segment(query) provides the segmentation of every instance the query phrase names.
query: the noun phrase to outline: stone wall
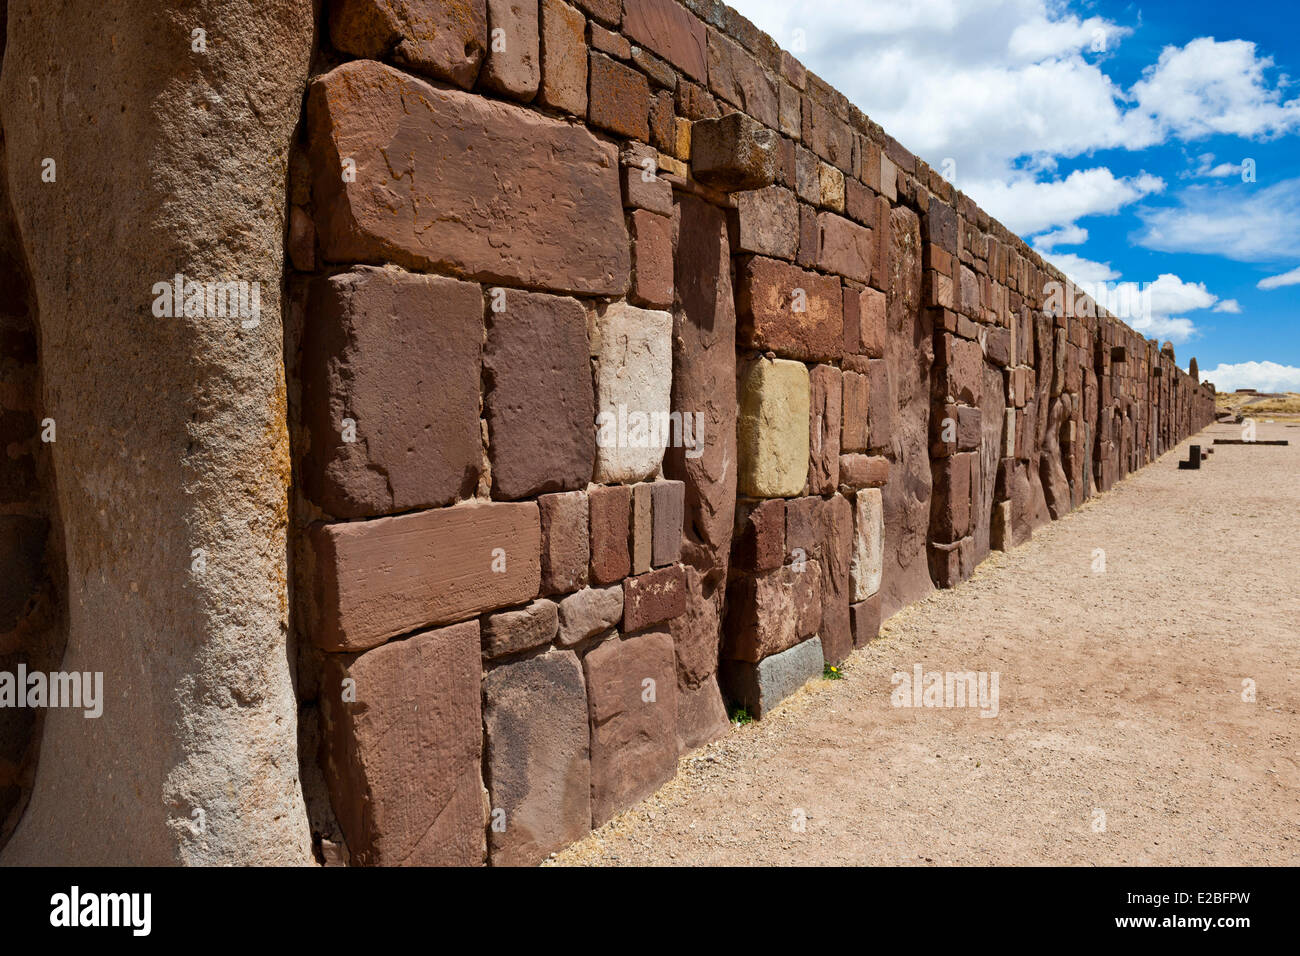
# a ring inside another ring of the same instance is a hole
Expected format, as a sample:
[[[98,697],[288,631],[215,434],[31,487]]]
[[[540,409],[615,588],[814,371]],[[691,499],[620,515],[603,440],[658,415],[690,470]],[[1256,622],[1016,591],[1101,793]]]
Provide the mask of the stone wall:
[[[286,347],[295,474],[293,587],[304,785],[319,857],[362,864],[534,863],[645,797],[674,775],[678,756],[725,732],[729,703],[760,717],[791,690],[875,637],[882,619],[933,589],[961,582],[992,549],[1008,549],[1211,421],[1213,395],[1177,369],[1172,355],[1083,300],[1064,310],[1050,292],[1064,277],[736,12],[702,0],[336,0],[328,5],[292,166]]]

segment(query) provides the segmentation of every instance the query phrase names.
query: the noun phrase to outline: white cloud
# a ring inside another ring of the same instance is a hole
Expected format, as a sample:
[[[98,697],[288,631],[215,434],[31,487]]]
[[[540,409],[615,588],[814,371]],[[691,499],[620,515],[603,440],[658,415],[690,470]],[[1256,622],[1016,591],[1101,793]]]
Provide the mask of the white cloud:
[[[1282,287],[1300,284],[1300,267],[1281,274],[1265,278],[1261,280],[1257,283],[1257,287],[1262,290],[1270,290]]]
[[[1110,215],[1138,199],[1163,191],[1166,183],[1158,177],[1143,173],[1133,177],[1117,177],[1106,167],[1072,171],[1064,180],[1040,182],[1024,176],[1006,180],[989,180],[966,184],[969,195],[989,213],[1015,232],[1027,234],[1070,223],[1086,215]]]
[[[1212,310],[1213,312],[1222,313],[1240,314],[1242,310],[1240,303],[1234,299],[1226,299],[1217,303]]]
[[[1235,364],[1220,364],[1213,369],[1201,369],[1201,380],[1212,382],[1220,392],[1234,391],[1239,388],[1252,388],[1266,392],[1300,392],[1300,368],[1279,364],[1269,361],[1259,362],[1252,361]]]
[[[1186,282],[1175,274],[1161,274],[1155,281],[1149,284],[1151,299],[1151,309],[1154,314],[1167,316],[1176,313],[1210,308],[1218,301],[1217,297],[1208,291],[1204,284]]]
[[[1214,311],[1235,311],[1231,308],[1220,310],[1215,306],[1230,303],[1236,307],[1235,299],[1222,302],[1201,283],[1188,282],[1174,274],[1164,273],[1142,287],[1138,283],[1121,281],[1123,277],[1107,263],[1100,263],[1072,254],[1058,253],[1044,256],[1102,307],[1108,309],[1136,330],[1147,336],[1182,344],[1197,337],[1199,332],[1193,320],[1177,313],[1202,310],[1216,307]]]
[[[1228,162],[1214,163],[1215,155],[1211,153],[1202,153],[1197,158],[1197,164],[1194,168],[1186,170],[1179,174],[1181,179],[1196,178],[1224,178],[1240,175],[1244,167],[1244,163],[1232,163]]]
[[[1241,185],[1188,187],[1177,196],[1178,206],[1146,207],[1137,210],[1144,226],[1131,238],[1140,245],[1164,252],[1186,252],[1225,256],[1240,261],[1269,261],[1300,256],[1300,179],[1288,179],[1264,188]]]
[[[1128,318],[1127,322],[1132,328],[1148,337],[1171,342],[1176,346],[1191,340],[1198,334],[1194,324],[1189,318],[1154,315],[1148,317],[1138,316]]]
[[[1120,279],[1120,274],[1112,269],[1109,263],[1099,263],[1071,253],[1057,253],[1044,256],[1078,285],[1087,286],[1102,282],[1110,282]]]
[[[1033,247],[1042,254],[1050,253],[1057,245],[1079,245],[1085,243],[1088,239],[1089,234],[1087,229],[1076,225],[1070,225],[1039,235],[1032,240]]]

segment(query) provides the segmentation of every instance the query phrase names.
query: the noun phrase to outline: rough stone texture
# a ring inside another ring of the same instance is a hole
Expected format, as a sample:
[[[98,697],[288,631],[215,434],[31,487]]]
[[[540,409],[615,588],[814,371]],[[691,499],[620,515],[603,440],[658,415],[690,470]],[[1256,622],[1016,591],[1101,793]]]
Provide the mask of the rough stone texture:
[[[712,675],[695,689],[679,685],[677,693],[677,739],[679,752],[683,753],[701,747],[725,734],[730,726],[726,708],[716,677]]]
[[[822,572],[818,561],[809,559],[799,567],[787,565],[773,571],[744,576],[733,582],[729,589],[723,649],[723,656],[729,659],[757,661],[786,649],[817,632],[822,616]]]
[[[558,635],[559,623],[557,607],[554,601],[539,599],[524,608],[492,614],[483,620],[481,633],[484,658],[490,660],[522,652],[551,642]]]
[[[582,837],[591,828],[591,788],[588,710],[583,669],[575,653],[553,649],[542,655],[494,668],[483,680],[485,764],[493,812],[504,812],[504,831],[490,825],[488,832],[491,865],[535,865],[565,845]]]
[[[737,272],[736,309],[740,321],[739,343],[763,351],[771,350],[780,356],[807,361],[836,361],[841,357],[843,344],[842,295],[838,278],[804,271],[781,261],[762,257],[755,257],[739,261]]]
[[[478,622],[472,621],[415,635],[359,655],[330,655],[321,683],[322,745],[321,761],[330,785],[331,801],[348,846],[353,865],[477,865],[485,859],[483,783],[480,769],[483,734],[480,705],[480,665]],[[354,682],[355,703],[346,700],[345,678]]]
[[[841,406],[842,396],[841,373],[839,369],[829,365],[817,365],[810,371],[810,420],[809,425],[810,459],[807,485],[811,494],[829,494],[834,492],[839,483],[839,459],[841,428]]]
[[[741,45],[714,29],[708,29],[708,74],[709,88],[714,94],[743,111],[740,115],[752,116],[767,129],[774,130],[779,127],[779,97],[775,81]]]
[[[840,488],[852,490],[871,487],[883,487],[888,482],[891,469],[889,459],[882,456],[871,456],[858,454],[840,455],[839,465],[840,477]]]
[[[640,483],[632,487],[633,494],[630,527],[630,549],[633,574],[638,575],[648,572],[652,568],[653,552],[653,540],[652,487],[650,483]]]
[[[623,617],[624,599],[623,586],[620,584],[602,588],[588,588],[564,598],[558,605],[559,621],[558,643],[564,647],[572,647],[617,625]]]
[[[871,230],[833,213],[820,213],[818,217],[819,235],[817,265],[820,270],[838,273],[848,278],[863,282],[869,281],[872,271],[873,243]]]
[[[650,84],[643,74],[602,54],[592,52],[589,61],[588,118],[592,125],[620,135],[643,141],[649,141]]]
[[[869,448],[870,398],[870,381],[867,375],[845,370],[842,375],[841,430],[840,450],[847,453],[864,452]],[[888,393],[882,388],[882,394]]]
[[[493,36],[500,29],[500,43],[490,39],[486,59],[479,78],[481,87],[527,102],[536,95],[540,81],[541,68],[539,50],[539,5],[537,0],[487,0],[489,37]]]
[[[682,481],[659,481],[651,485],[652,503],[652,565],[659,567],[677,562],[681,558],[685,509],[685,486]]]
[[[826,662],[838,663],[846,658],[855,646],[850,615],[850,600],[852,588],[851,570],[854,547],[854,523],[853,506],[845,496],[837,494],[827,500],[821,511],[823,548],[820,558],[822,573],[821,587],[822,613],[819,633]]]
[[[591,477],[595,450],[594,403],[586,328],[586,312],[576,299],[512,290],[501,291],[501,295],[487,311],[488,332],[482,361],[486,371],[484,405],[488,427],[493,496],[510,500],[585,487]]]
[[[749,503],[737,512],[737,527],[733,540],[733,563],[736,568],[749,571],[768,571],[778,569],[785,561],[785,543],[786,505],[782,499],[772,499],[764,501]]]
[[[851,625],[854,649],[861,648],[878,637],[881,621],[881,602],[879,593],[864,601],[851,605]]]
[[[633,245],[633,280],[630,297],[636,304],[653,308],[667,308],[673,304],[673,272],[671,219],[645,210],[635,210],[631,216]]]
[[[103,672],[108,703],[102,717],[89,721],[76,709],[53,709],[44,716],[41,751],[29,804],[2,858],[8,865],[304,864],[310,860],[310,836],[297,766],[297,708],[288,668],[286,504],[290,475],[280,291],[289,146],[300,112],[313,32],[311,3],[296,0],[260,6],[244,2],[62,3],[10,0],[1,86],[8,202],[21,239],[40,342],[41,412],[58,423],[58,440],[46,446],[58,516],[50,532],[66,555],[57,571],[66,649],[58,669]],[[179,273],[197,282],[232,277],[260,283],[261,309],[255,328],[219,318],[152,318],[150,287]],[[224,39],[220,52],[201,59],[190,52],[190,23]],[[44,157],[58,158],[57,185],[40,181]],[[194,548],[207,555],[203,576],[187,572]],[[205,808],[206,832],[197,832],[190,811]]]
[[[663,428],[669,409],[673,362],[671,334],[674,320],[668,312],[645,310],[618,301],[606,307],[597,318],[598,336],[596,373],[597,443],[595,481],[629,483],[649,479],[659,470],[668,436]]]
[[[544,495],[538,499],[541,528],[541,579],[540,590],[542,594],[569,593],[585,587],[589,579],[590,546],[588,497],[583,491],[558,494]]]
[[[884,530],[882,495],[880,489],[865,489],[855,494],[854,535],[854,545],[851,571],[852,583],[852,601],[857,602],[867,600],[880,589],[884,551]]]
[[[704,82],[707,76],[707,44],[704,24],[674,0],[624,0],[622,28],[633,41],[643,45],[663,57],[688,76],[697,81]]]
[[[797,250],[799,234],[799,209],[797,200],[792,192],[779,186],[772,186],[762,189],[735,193],[736,208],[729,218],[732,250],[789,260],[794,258]]]
[[[738,425],[738,491],[753,497],[791,497],[799,494],[807,481],[809,454],[808,428],[810,390],[808,369],[802,363],[783,360],[758,359],[751,362],[741,371]]]
[[[629,251],[614,153],[583,128],[550,119],[528,109],[430,85],[375,62],[355,61],[341,66],[311,83],[308,105],[317,224],[323,256],[335,262],[393,262],[417,270],[448,271],[468,278],[578,293],[620,295],[629,286]],[[355,162],[355,179],[346,182],[341,172],[344,158]]]
[[[330,40],[340,51],[368,59],[387,58],[406,68],[448,81],[467,89],[473,85],[487,51],[488,31],[488,0],[339,0],[330,5]]]
[[[691,171],[698,180],[721,190],[729,192],[758,189],[772,184],[776,180],[778,137],[774,131],[758,123],[744,113],[731,113],[720,118],[696,121],[692,126]]]
[[[539,103],[581,117],[586,115],[588,64],[585,40],[586,21],[581,12],[561,0],[541,0],[540,11],[541,84],[538,96]]]
[[[681,196],[677,207],[679,223],[675,265],[675,305],[673,315],[673,358],[672,409],[692,414],[694,448],[670,447],[664,457],[664,474],[684,482],[686,514],[682,560],[725,581],[736,499],[736,389],[735,317],[726,224],[721,211],[692,196]]]
[[[625,634],[632,634],[669,621],[685,611],[685,580],[681,565],[673,565],[626,579],[623,588],[623,610],[622,629]]]
[[[582,659],[587,686],[591,732],[591,757],[592,823],[597,827],[650,794],[674,776],[677,760],[677,697],[672,638],[665,630],[623,638],[610,638],[593,649]]]
[[[484,302],[479,285],[443,277],[418,275],[363,267],[314,282],[302,348],[303,416],[310,440],[303,466],[303,482],[309,497],[329,515],[341,518],[367,517],[450,504],[474,494],[482,464],[479,401]],[[579,333],[585,330],[579,309]],[[585,361],[585,339],[579,357]]]
[[[538,595],[540,580],[540,531],[537,505],[533,502],[507,503],[472,502],[448,508],[351,523],[315,525],[310,533],[315,554],[317,617],[310,636],[324,650],[362,650],[421,627],[449,623],[483,611],[524,603]]]
[[[784,651],[766,658],[758,663],[730,660],[723,662],[719,675],[719,680],[729,698],[745,708],[751,716],[760,719],[767,715],[775,706],[810,680],[821,675],[824,667],[824,657],[819,638],[814,637]]]
[[[591,558],[590,579],[593,584],[609,584],[625,578],[631,570],[630,535],[631,507],[631,488],[624,486],[606,486],[591,489],[588,494],[590,505],[590,552]]]
[[[971,529],[971,477],[973,454],[963,453],[935,460],[933,473],[934,479],[931,502],[931,540],[947,543],[955,542],[969,534]]]

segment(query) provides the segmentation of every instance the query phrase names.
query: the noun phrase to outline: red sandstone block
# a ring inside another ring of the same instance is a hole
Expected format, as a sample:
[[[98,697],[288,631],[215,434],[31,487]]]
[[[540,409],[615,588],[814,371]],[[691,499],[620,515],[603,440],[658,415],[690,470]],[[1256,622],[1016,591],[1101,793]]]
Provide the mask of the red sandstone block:
[[[842,355],[843,343],[842,299],[839,279],[801,270],[784,262],[762,257],[741,259],[737,268],[737,292],[738,340],[744,346],[806,361],[835,361]]]
[[[643,574],[651,570],[653,557],[652,487],[650,483],[643,482],[632,486],[631,533],[630,543],[633,574]]]
[[[982,393],[983,367],[983,355],[979,344],[950,334],[936,337],[935,365],[940,371],[943,396],[948,402],[959,402],[973,406],[980,405]]]
[[[869,398],[868,433],[869,437],[869,449],[889,449],[892,442],[894,418],[896,413],[895,402],[890,385],[890,373],[888,361],[883,359],[877,360],[873,359],[868,362]]]
[[[785,560],[794,563],[802,559],[812,558],[819,559],[823,556],[828,524],[825,512],[829,504],[820,497],[803,497],[789,500],[785,507]]]
[[[540,12],[541,82],[538,99],[543,104],[581,117],[586,116],[588,59],[584,32],[586,21],[582,13],[560,0],[541,0]]]
[[[463,0],[454,4],[428,0],[340,0],[330,5],[330,39],[338,50],[354,56],[373,60],[387,58],[405,68],[451,82],[465,89],[472,87],[488,48],[488,25],[487,0]]]
[[[541,527],[541,594],[560,594],[576,591],[587,586],[589,578],[590,545],[589,530],[589,508],[586,492],[575,491],[567,493],[543,495],[538,499]]]
[[[871,230],[833,213],[823,212],[818,214],[819,233],[817,267],[822,271],[838,273],[848,278],[863,282],[869,281],[872,273],[873,243]]]
[[[619,33],[607,29],[592,21],[587,24],[590,44],[591,48],[617,58],[625,60],[630,59],[632,54],[631,45],[627,39]]]
[[[888,482],[890,471],[890,461],[882,456],[870,456],[862,454],[840,455],[839,466],[839,488],[846,492],[871,487],[882,487]]]
[[[488,19],[490,42],[486,60],[479,76],[479,86],[525,102],[531,101],[537,93],[541,73],[538,18],[539,6],[537,0],[488,0]]]
[[[666,308],[673,304],[674,265],[672,252],[671,219],[639,208],[631,215],[633,244],[633,283],[630,298],[633,303],[650,308]]]
[[[736,208],[727,215],[732,253],[748,252],[788,260],[795,258],[799,237],[799,205],[793,193],[786,189],[774,185],[761,189],[734,193]]]
[[[878,637],[881,623],[881,595],[879,591],[874,595],[865,601],[851,605],[851,611],[853,643],[854,648],[861,648]]]
[[[673,211],[673,195],[671,183],[656,174],[638,166],[625,166],[622,170],[623,198],[625,206],[649,211],[665,216],[671,216]]]
[[[617,27],[621,21],[623,0],[575,0],[578,6],[593,18],[610,27]]]
[[[738,508],[736,530],[733,536],[732,561],[737,570],[764,571],[774,570],[783,564],[785,553],[785,524],[786,520],[785,503],[784,499],[768,499],[761,502]]]
[[[665,154],[674,155],[678,154],[677,129],[672,94],[664,89],[652,95],[649,116],[649,143]],[[689,149],[681,158],[685,159],[689,158]]]
[[[684,79],[680,79],[675,90],[676,111],[679,115],[693,122],[704,119],[716,119],[721,115],[714,98],[701,86]]]
[[[779,100],[776,82],[742,46],[720,32],[710,27],[707,32],[708,78],[709,88],[714,94],[755,119],[770,130],[780,129]]]
[[[798,247],[795,258],[796,263],[801,267],[812,268],[816,266],[819,249],[820,235],[816,209],[812,206],[801,204],[799,208],[799,234]]]
[[[649,139],[648,119],[650,106],[649,84],[645,76],[637,71],[602,54],[593,52],[589,58],[588,120],[592,125],[645,142]]]
[[[312,638],[325,651],[355,651],[369,648],[416,629],[453,622],[489,610],[525,603],[538,595],[540,580],[540,529],[537,503],[473,502],[452,507],[360,522],[313,525],[310,535],[315,555],[316,592],[320,601]]]
[[[635,42],[641,44],[663,57],[688,76],[701,83],[707,79],[707,41],[705,25],[675,0],[624,0],[623,31]]]
[[[840,450],[842,389],[840,369],[829,365],[816,365],[810,372],[810,456],[808,486],[810,494],[832,494],[839,483],[839,454]]]
[[[650,794],[675,775],[678,753],[676,735],[677,693],[673,639],[667,631],[654,631],[630,637],[608,639],[591,650],[583,659],[590,715],[591,745],[592,824],[598,826]]]
[[[652,483],[653,565],[658,567],[677,562],[681,557],[685,508],[685,482],[669,480]]]
[[[729,584],[723,655],[729,659],[756,662],[793,646],[816,632],[822,621],[822,568],[817,560],[808,558],[800,563],[753,575],[745,574]]]
[[[477,620],[415,635],[359,655],[328,655],[321,679],[322,757],[333,808],[355,865],[467,866],[483,864],[486,853],[481,767],[482,734],[480,691],[481,663]]]
[[[845,184],[846,213],[850,218],[869,228],[873,228],[876,223],[877,207],[875,194],[858,180],[846,175]]]
[[[481,468],[482,450],[478,410],[484,305],[480,286],[444,277],[414,275],[364,267],[313,282],[302,348],[303,415],[311,443],[302,463],[303,483],[309,498],[330,516],[353,518],[445,505],[473,494]]]
[[[353,61],[312,82],[308,103],[317,223],[323,257],[334,262],[394,262],[411,269],[449,270],[465,277],[590,294],[621,295],[628,287],[628,246],[614,152],[581,127],[548,118],[533,111],[483,97],[437,88],[372,61]]]
[[[631,513],[631,490],[630,486],[616,485],[595,487],[589,490],[590,513],[591,555],[590,579],[593,585],[613,584],[626,577],[631,571],[629,540]]]
[[[927,556],[931,576],[937,587],[950,588],[970,576],[974,568],[974,539],[970,536],[953,543],[929,542],[927,549]]]
[[[761,188],[776,182],[781,138],[775,133],[744,113],[733,112],[717,119],[696,121],[691,127],[691,171],[695,178],[717,189],[729,192]]]
[[[860,326],[860,352],[872,358],[884,358],[886,338],[886,298],[884,293],[872,288],[868,288],[861,291],[859,304]]]
[[[844,350],[846,356],[858,354],[860,347],[861,324],[860,307],[861,298],[859,289],[845,285],[842,290],[843,296]]]
[[[973,453],[962,453],[934,461],[932,467],[934,483],[931,500],[931,539],[938,542],[951,543],[965,537],[971,531],[971,473]]]
[[[842,375],[842,401],[841,405],[842,423],[840,446],[842,452],[865,452],[869,446],[870,383],[867,376],[851,371],[844,371]]]
[[[669,621],[684,612],[686,608],[685,576],[681,565],[674,564],[638,576],[630,577],[624,582],[623,629],[624,634],[632,634]]]
[[[853,131],[849,125],[813,98],[805,97],[803,140],[811,150],[827,162],[846,172],[852,173],[853,141]]]

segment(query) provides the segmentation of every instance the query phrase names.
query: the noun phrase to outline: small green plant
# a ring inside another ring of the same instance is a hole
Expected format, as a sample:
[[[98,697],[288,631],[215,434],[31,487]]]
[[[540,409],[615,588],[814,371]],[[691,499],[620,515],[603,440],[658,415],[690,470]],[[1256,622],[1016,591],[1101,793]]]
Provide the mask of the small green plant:
[[[839,680],[844,678],[844,673],[836,666],[828,663],[824,664],[823,675],[823,679],[830,680]]]
[[[734,707],[729,715],[732,723],[738,726],[742,726],[753,722],[753,718],[745,707],[741,706]]]

